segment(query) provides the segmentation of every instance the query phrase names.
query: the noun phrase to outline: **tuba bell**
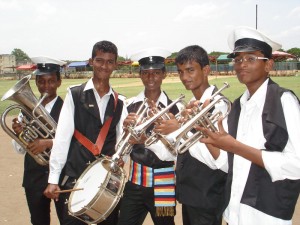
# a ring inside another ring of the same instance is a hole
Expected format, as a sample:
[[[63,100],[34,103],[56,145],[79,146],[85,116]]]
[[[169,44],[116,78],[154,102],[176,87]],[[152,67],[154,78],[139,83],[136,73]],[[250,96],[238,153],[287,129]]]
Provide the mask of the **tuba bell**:
[[[28,143],[33,141],[38,138],[48,139],[49,138],[53,139],[55,135],[56,129],[57,124],[42,105],[42,102],[48,94],[46,92],[40,100],[37,99],[33,93],[30,87],[29,80],[30,82],[31,74],[23,78],[19,81],[3,95],[1,101],[7,100],[11,100],[17,103],[6,108],[2,114],[0,123],[4,131],[22,147],[26,150],[29,155],[32,156],[37,163],[44,166],[49,164],[49,159],[51,150],[47,150],[43,152],[36,155],[29,151],[27,148]],[[7,126],[6,119],[7,115],[11,112],[16,109],[22,112],[23,116],[24,115],[21,122],[23,127],[23,131],[18,135],[11,129]]]

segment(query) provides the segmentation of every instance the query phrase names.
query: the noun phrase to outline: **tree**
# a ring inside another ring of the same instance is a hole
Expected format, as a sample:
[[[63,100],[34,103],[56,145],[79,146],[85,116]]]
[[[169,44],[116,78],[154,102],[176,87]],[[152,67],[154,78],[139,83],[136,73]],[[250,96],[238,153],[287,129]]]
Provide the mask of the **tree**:
[[[179,52],[174,52],[171,54],[172,55],[166,58],[176,58],[178,53]]]
[[[293,55],[296,56],[298,61],[299,61],[300,57],[300,48],[292,48],[287,51],[288,53]]]
[[[16,48],[10,53],[13,55],[15,55],[16,61],[17,63],[20,62],[28,60],[30,60],[29,56],[24,52],[20,49]]]
[[[117,61],[125,61],[126,59],[124,57],[120,56],[118,56]]]
[[[231,54],[227,52],[225,52],[213,51],[207,55],[212,56],[217,56],[217,57],[221,55],[227,54]]]

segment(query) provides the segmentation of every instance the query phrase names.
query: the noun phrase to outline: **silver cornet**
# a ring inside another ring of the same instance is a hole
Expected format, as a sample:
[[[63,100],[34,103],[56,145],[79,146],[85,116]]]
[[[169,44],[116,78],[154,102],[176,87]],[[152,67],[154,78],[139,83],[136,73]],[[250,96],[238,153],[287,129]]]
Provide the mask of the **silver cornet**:
[[[147,101],[147,98],[145,98],[141,105],[138,109],[136,113],[138,117],[137,120],[134,121],[134,123],[130,124],[126,127],[127,129],[127,131],[123,131],[123,132],[116,145],[115,150],[116,148],[116,153],[112,156],[112,160],[114,161],[118,161],[120,158],[121,157],[125,155],[130,154],[133,145],[129,143],[129,140],[133,137],[137,139],[138,137],[132,135],[132,131],[135,127],[137,124],[142,123],[145,118],[144,114],[145,115],[148,109],[149,108],[145,106]]]
[[[33,93],[30,87],[29,82],[32,75],[28,75],[23,78],[3,95],[1,101],[8,100],[14,101],[18,103],[10,106],[5,110],[1,116],[1,125],[4,131],[12,138],[23,148],[26,150],[29,155],[33,157],[38,164],[43,165],[48,165],[49,161],[50,154],[50,150],[48,150],[36,155],[31,152],[27,150],[28,143],[38,138],[42,138],[46,139],[49,138],[53,139],[55,134],[57,124],[41,104],[44,99],[47,95],[46,93],[42,99],[38,100]],[[7,126],[6,122],[6,118],[9,112],[16,109],[20,110],[24,116],[22,122],[24,126],[23,131],[18,135],[11,129]]]
[[[148,119],[143,123],[135,127],[131,132],[133,136],[138,137],[139,137],[146,132],[147,128],[151,126],[156,120],[160,118],[168,112],[174,105],[183,100],[185,96],[182,93],[178,98],[172,101],[172,103],[167,106],[163,109],[154,114],[153,116]]]
[[[149,146],[156,143],[160,140],[160,137],[163,136],[159,133],[157,133],[152,130],[150,135],[149,136],[145,141],[145,146]],[[179,110],[179,112],[175,115],[175,119],[179,121],[182,117],[181,113],[185,108],[185,103],[182,98],[181,100],[176,103],[178,104],[176,104]],[[164,120],[169,120],[170,118],[170,117],[167,112],[160,117]],[[159,109],[158,108],[157,113],[161,110],[164,110],[162,109],[159,110]]]
[[[221,117],[227,117],[231,109],[231,103],[226,97],[222,96],[218,98],[215,97],[224,89],[229,87],[229,83],[224,83],[224,86],[215,93],[210,98],[211,102],[207,106],[203,108],[202,105],[197,106],[199,107],[197,114],[192,115],[190,119],[183,124],[181,128],[165,136],[161,135],[160,138],[161,141],[173,155],[181,154],[185,152],[201,138],[206,136],[200,131],[192,132],[192,130],[195,125],[199,125],[208,129],[215,132],[217,129],[214,124]],[[221,111],[211,112],[216,105],[222,102],[226,103],[227,109],[224,115]]]

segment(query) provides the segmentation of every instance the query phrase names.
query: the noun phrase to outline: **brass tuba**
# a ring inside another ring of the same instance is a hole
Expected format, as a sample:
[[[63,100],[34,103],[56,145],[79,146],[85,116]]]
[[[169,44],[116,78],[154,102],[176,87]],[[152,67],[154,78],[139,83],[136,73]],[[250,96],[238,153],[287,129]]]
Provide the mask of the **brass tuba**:
[[[28,143],[33,141],[38,138],[42,138],[45,139],[49,138],[53,139],[55,135],[57,125],[53,118],[49,114],[46,110],[41,104],[47,95],[47,93],[44,94],[42,98],[38,100],[33,93],[30,87],[29,80],[30,82],[31,74],[23,78],[4,94],[1,101],[7,100],[11,100],[17,103],[8,107],[4,111],[1,116],[1,125],[4,131],[12,138],[23,148],[27,151],[28,154],[34,158],[37,163],[44,166],[49,164],[49,159],[51,150],[47,150],[43,152],[36,155],[31,152],[27,150]],[[6,118],[9,112],[16,109],[20,110],[24,116],[21,122],[23,127],[23,131],[18,135],[11,129],[7,126],[6,122]]]

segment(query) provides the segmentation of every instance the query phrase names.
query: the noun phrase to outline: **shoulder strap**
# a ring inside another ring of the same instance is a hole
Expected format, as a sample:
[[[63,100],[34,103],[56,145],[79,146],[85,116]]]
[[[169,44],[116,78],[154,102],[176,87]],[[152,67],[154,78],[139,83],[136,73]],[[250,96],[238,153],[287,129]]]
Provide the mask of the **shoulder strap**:
[[[90,140],[77,130],[74,131],[74,134],[73,134],[76,139],[95,156],[100,155],[101,151],[102,151],[103,145],[105,140],[113,118],[113,116],[110,116],[105,122],[99,133],[98,137],[95,144],[90,141]],[[118,100],[118,96],[117,92],[114,91],[115,98],[114,103],[114,112],[116,109]]]

